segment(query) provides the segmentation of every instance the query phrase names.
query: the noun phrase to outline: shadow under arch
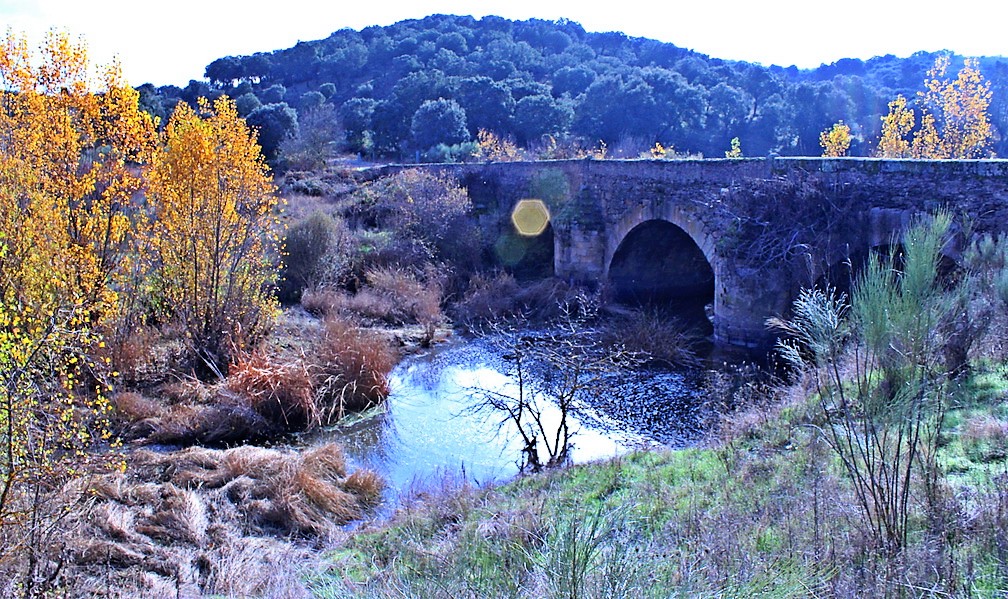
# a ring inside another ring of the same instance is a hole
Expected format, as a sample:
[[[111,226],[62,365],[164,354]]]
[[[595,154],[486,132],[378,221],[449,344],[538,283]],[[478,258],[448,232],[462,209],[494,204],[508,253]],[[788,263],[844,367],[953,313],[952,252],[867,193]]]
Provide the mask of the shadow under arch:
[[[689,233],[674,223],[661,219],[650,219],[636,225],[624,236],[613,253],[608,268],[608,284],[611,297],[617,302],[625,305],[654,307],[675,312],[692,324],[703,324],[705,328],[711,326],[704,309],[713,306],[715,299],[715,272],[705,253]]]

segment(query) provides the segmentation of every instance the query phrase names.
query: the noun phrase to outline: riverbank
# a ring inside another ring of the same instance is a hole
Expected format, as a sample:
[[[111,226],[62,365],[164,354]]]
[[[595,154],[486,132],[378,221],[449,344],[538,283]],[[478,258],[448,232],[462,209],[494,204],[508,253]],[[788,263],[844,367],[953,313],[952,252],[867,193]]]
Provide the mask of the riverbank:
[[[129,455],[127,472],[89,480],[86,501],[64,528],[70,559],[61,573],[70,588],[100,597],[185,595],[364,597],[419,596],[429,597],[568,596],[644,597],[691,596],[865,596],[937,594],[995,596],[1008,590],[1008,461],[1008,406],[1008,366],[983,362],[959,382],[940,457],[949,482],[941,513],[927,512],[917,488],[910,546],[896,558],[872,546],[862,530],[850,484],[818,431],[823,423],[809,386],[769,388],[746,381],[713,389],[707,401],[741,407],[725,413],[716,428],[692,448],[633,451],[618,457],[480,485],[449,471],[412,486],[392,515],[374,518],[380,482],[344,459],[345,451],[305,443],[300,451],[246,447],[224,451],[200,448],[162,453],[138,450]],[[342,500],[357,494],[360,504]]]
[[[329,571],[311,581],[312,593],[322,597],[588,596],[595,597],[740,596],[1003,596],[1008,590],[1008,468],[1004,424],[1008,419],[1008,367],[999,364],[982,366],[958,382],[955,406],[948,414],[947,438],[938,457],[948,475],[940,510],[926,510],[917,487],[908,547],[894,555],[872,545],[857,512],[857,501],[839,463],[820,435],[821,417],[809,389],[799,385],[777,390],[772,400],[726,416],[718,432],[700,447],[671,451],[655,450],[520,478],[500,486],[480,488],[447,480],[419,493],[384,524],[346,533],[329,552]]]
[[[137,439],[120,451],[124,471],[96,475],[45,500],[68,515],[50,538],[32,541],[46,554],[37,571],[58,577],[52,583],[80,595],[115,596],[279,595],[298,596],[308,593],[307,585],[328,568],[327,548],[344,534],[343,525],[356,527],[386,520],[404,497],[455,473],[468,484],[509,481],[517,474],[521,449],[513,430],[498,427],[498,420],[471,412],[471,393],[477,388],[507,390],[503,355],[445,327],[430,331],[419,325],[388,327],[373,324],[346,338],[355,346],[364,339],[392,349],[386,386],[393,393],[370,418],[341,418],[336,428],[320,427],[295,400],[301,379],[291,374],[332,363],[311,359],[319,353],[312,344],[330,345],[327,321],[296,307],[285,311],[252,360],[238,360],[228,378],[209,383],[189,378],[114,396],[124,433]],[[625,453],[631,448],[655,444],[625,430],[598,432],[598,422],[580,425],[574,417],[569,423],[578,429],[574,461]],[[295,433],[284,425],[307,426],[311,433]],[[347,429],[356,432],[357,440],[336,433]],[[8,589],[23,583],[12,577]]]

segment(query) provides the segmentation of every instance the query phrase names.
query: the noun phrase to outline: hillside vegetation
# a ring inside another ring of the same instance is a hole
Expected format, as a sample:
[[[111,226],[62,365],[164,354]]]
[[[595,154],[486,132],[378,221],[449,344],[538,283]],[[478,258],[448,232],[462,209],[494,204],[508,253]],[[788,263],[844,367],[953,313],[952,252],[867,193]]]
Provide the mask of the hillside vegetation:
[[[636,157],[659,144],[666,152],[721,157],[731,150],[734,137],[745,155],[819,155],[820,133],[842,120],[852,131],[851,155],[869,156],[877,149],[889,103],[902,94],[913,109],[922,99],[916,93],[941,52],[920,52],[904,59],[888,55],[867,60],[845,59],[811,70],[727,61],[654,40],[630,37],[618,32],[588,33],[577,22],[435,15],[382,27],[336,31],[326,39],[301,42],[290,48],[216,59],[205,68],[208,82],[195,80],[185,87],[141,85],[142,104],[154,114],[167,115],[179,99],[193,103],[197,97],[226,93],[235,99],[242,115],[264,130],[260,136],[269,156],[285,135],[317,129],[320,122],[341,124],[342,132],[332,131],[346,150],[380,157],[415,158],[417,151],[432,160],[457,157],[482,129],[548,157],[604,147],[611,157]],[[1008,59],[980,58],[977,67],[992,84],[991,118],[995,131],[1008,132]],[[998,138],[992,148],[997,155],[1006,154],[1008,140]],[[963,67],[963,57],[951,56],[951,74]]]

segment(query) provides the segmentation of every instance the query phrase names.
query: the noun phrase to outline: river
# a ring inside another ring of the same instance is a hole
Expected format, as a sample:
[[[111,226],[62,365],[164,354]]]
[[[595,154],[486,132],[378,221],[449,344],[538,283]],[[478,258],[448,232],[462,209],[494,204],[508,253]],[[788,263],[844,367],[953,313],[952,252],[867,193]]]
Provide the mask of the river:
[[[367,467],[384,477],[387,483],[382,512],[389,512],[403,495],[441,484],[445,478],[481,484],[509,479],[519,472],[522,445],[516,427],[501,414],[472,409],[483,390],[513,395],[517,384],[506,375],[509,366],[486,340],[455,337],[422,354],[407,356],[390,374],[390,394],[385,405],[362,417],[320,433],[321,439],[341,442],[352,467]],[[615,456],[640,447],[682,447],[696,440],[703,425],[699,399],[702,375],[695,372],[653,368],[620,373],[613,392],[580,405],[570,420],[574,430],[572,460],[577,463]],[[560,419],[555,405],[549,405],[543,420],[554,425]]]

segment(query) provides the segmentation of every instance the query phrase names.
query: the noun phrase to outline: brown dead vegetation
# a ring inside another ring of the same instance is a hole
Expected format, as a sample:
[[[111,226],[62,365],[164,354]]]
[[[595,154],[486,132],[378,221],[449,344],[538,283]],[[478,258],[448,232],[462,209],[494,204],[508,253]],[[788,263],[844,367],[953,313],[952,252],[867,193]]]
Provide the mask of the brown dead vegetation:
[[[143,597],[200,596],[210,594],[233,596],[308,596],[305,575],[322,568],[316,551],[348,521],[361,516],[380,496],[382,485],[375,473],[359,470],[349,475],[340,446],[328,443],[302,452],[246,446],[223,451],[195,447],[166,454],[142,449],[133,452],[127,472],[105,475],[67,488],[64,493],[90,496],[91,508],[76,513],[65,529],[73,531],[49,558],[64,563],[58,583],[72,596]]]
[[[629,312],[607,322],[604,331],[605,342],[611,344],[622,344],[627,350],[640,354],[650,361],[687,367],[698,367],[703,362],[698,351],[704,340],[703,333],[682,320],[653,309],[637,309]]]
[[[475,274],[471,279],[467,290],[461,300],[455,306],[456,319],[468,328],[478,328],[487,323],[516,318],[521,318],[536,322],[546,321],[561,315],[559,307],[573,298],[578,292],[559,279],[550,279],[534,282],[520,282],[508,273],[500,272],[493,275]]]
[[[362,329],[353,321],[343,317],[330,316],[322,320],[288,324],[289,332],[272,343],[236,356],[225,380],[212,384],[190,377],[161,385],[153,390],[157,399],[138,391],[120,392],[113,400],[124,438],[128,440],[188,446],[198,444],[216,446],[276,439],[292,432],[304,431],[334,423],[351,411],[358,411],[380,404],[388,396],[387,376],[398,358],[386,336]]]
[[[423,329],[421,345],[427,347],[434,338],[435,330],[447,321],[442,309],[445,282],[449,275],[446,269],[428,263],[422,266],[411,268],[394,265],[379,266],[368,269],[364,275],[367,284],[354,291],[332,287],[318,287],[306,290],[301,297],[301,306],[310,313],[329,320],[335,317],[357,319],[370,325],[389,326],[418,325]]]

